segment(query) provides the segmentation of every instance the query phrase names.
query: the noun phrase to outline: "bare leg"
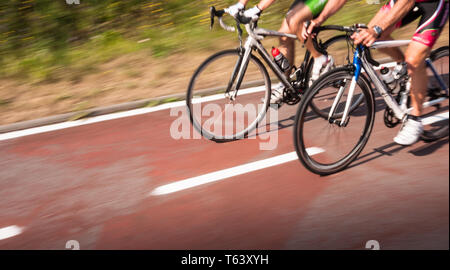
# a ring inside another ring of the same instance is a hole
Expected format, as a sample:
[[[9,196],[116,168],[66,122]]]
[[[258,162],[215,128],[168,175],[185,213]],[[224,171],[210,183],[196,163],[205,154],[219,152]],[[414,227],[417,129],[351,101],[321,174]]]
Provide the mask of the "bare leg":
[[[422,113],[422,106],[426,93],[428,82],[428,76],[426,71],[425,58],[431,53],[431,48],[423,44],[413,41],[412,41],[406,50],[405,57],[407,64],[408,69],[408,73],[411,78],[411,88],[410,90],[411,102],[413,109],[410,115],[416,116],[420,116]]]
[[[286,21],[291,32],[295,34],[301,42],[305,42],[304,41],[301,36],[304,22],[313,18],[312,13],[309,8],[304,5],[305,4],[300,3],[289,12],[286,17]],[[310,39],[306,43],[306,47],[310,52],[313,57],[316,58],[323,55],[317,51],[316,51]]]
[[[291,65],[295,64],[294,63],[295,57],[295,40],[290,38],[285,37],[281,37],[279,40],[280,46],[279,44],[279,49],[282,54],[285,55]],[[280,32],[288,34],[294,34],[290,29],[286,19],[284,19],[280,28],[279,32]]]

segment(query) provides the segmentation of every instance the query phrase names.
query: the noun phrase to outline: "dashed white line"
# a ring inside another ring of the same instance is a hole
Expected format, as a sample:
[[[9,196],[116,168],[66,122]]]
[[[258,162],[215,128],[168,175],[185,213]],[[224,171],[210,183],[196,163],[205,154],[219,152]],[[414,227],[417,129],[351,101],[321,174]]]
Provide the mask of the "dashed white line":
[[[0,228],[0,240],[2,240],[16,236],[22,233],[23,232],[23,228],[13,225],[14,226],[3,227],[5,228]]]
[[[158,187],[152,191],[149,195],[152,196],[164,195],[184,190],[206,184],[222,180],[239,175],[275,166],[292,161],[297,160],[298,158],[296,152],[291,152],[266,159],[253,162],[218,171],[183,180],[174,182],[169,184]],[[315,155],[324,152],[323,149],[316,147],[307,148],[308,155]]]

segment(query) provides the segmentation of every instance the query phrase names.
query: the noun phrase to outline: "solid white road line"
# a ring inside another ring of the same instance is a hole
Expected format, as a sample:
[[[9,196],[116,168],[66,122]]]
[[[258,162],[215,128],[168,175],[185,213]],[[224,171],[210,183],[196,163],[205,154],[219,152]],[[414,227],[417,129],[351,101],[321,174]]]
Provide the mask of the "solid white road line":
[[[19,227],[15,225],[11,226],[10,226],[3,228],[0,229],[0,240],[2,240],[13,237],[22,233],[23,232],[23,228]]]
[[[292,161],[297,160],[298,158],[296,152],[292,152],[262,160],[222,170],[175,182],[158,187],[152,191],[149,195],[152,196],[164,195],[184,190],[206,184],[222,180],[239,175],[275,166]],[[313,155],[325,152],[322,148],[312,147],[307,149],[308,155]]]
[[[89,118],[73,121],[66,122],[50,125],[39,127],[16,131],[0,134],[0,141],[2,141],[21,137],[43,133],[74,127],[96,123],[111,120],[140,115],[173,108],[178,107],[186,106],[186,101],[179,101],[177,102],[167,103],[153,107],[136,109],[133,110],[115,113]],[[223,95],[214,95],[203,98],[195,99],[195,103],[203,102],[207,102],[223,98]],[[258,87],[254,87],[239,92],[240,95],[244,95],[254,93],[262,90],[264,88]]]

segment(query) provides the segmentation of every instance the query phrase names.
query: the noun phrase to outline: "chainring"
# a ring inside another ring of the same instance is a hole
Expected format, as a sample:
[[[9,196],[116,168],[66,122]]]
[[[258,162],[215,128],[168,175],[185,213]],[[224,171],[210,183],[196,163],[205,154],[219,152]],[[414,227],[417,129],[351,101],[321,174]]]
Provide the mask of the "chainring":
[[[283,102],[289,105],[295,105],[299,103],[302,95],[301,92],[296,90],[295,92],[289,89],[285,89],[287,90],[283,92]]]
[[[397,126],[400,122],[400,120],[396,118],[394,113],[393,110],[388,107],[385,109],[384,116],[384,122],[387,128],[393,128]]]

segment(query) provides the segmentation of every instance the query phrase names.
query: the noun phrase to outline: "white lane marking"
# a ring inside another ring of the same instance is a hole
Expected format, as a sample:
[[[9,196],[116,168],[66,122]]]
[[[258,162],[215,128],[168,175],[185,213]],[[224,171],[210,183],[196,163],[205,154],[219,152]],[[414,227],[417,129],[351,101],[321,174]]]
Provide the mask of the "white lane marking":
[[[187,101],[179,101],[177,102],[168,103],[149,108],[144,108],[136,109],[128,111],[121,112],[98,116],[95,117],[66,122],[28,129],[16,131],[0,134],[0,141],[2,141],[21,137],[43,133],[74,127],[96,123],[111,120],[140,115],[173,108],[178,107],[185,106]],[[223,98],[223,95],[214,95],[203,98],[195,99],[196,103],[201,102],[199,101],[207,102]],[[239,93],[242,95],[249,94],[257,92],[262,90],[264,88],[258,87],[246,89]]]
[[[143,108],[127,111],[98,116],[90,118],[60,123],[39,127],[16,131],[0,134],[0,141],[3,141],[16,138],[32,135],[49,132],[85,125],[106,121],[128,117],[145,114],[168,109],[178,107],[185,106],[186,101],[179,101],[148,108]],[[207,102],[219,99],[224,96],[220,94],[219,94],[196,99],[192,103]],[[255,93],[264,90],[264,87],[259,86],[243,90],[238,93],[241,95]],[[387,67],[395,66],[395,62],[382,64]]]
[[[2,240],[13,237],[22,233],[23,232],[23,228],[22,228],[15,225],[6,227],[0,229],[0,240]]]
[[[188,189],[209,183],[219,181],[228,178],[271,167],[299,159],[295,151],[266,159],[253,162],[218,171],[175,182],[155,188],[148,196],[153,196],[164,195]],[[306,150],[310,156],[324,152],[323,149],[316,147],[312,147]]]
[[[203,102],[207,102],[220,99],[224,97],[224,94],[217,94],[213,95],[204,97],[199,97],[192,99],[192,104],[195,104]],[[265,86],[257,86],[259,87],[255,87],[246,89],[242,89],[238,91],[238,96],[243,95],[251,94],[254,93],[261,92],[265,90]]]
[[[425,125],[429,125],[439,121],[448,120],[449,118],[449,112],[445,112],[440,114],[427,117],[422,119],[422,124]]]

